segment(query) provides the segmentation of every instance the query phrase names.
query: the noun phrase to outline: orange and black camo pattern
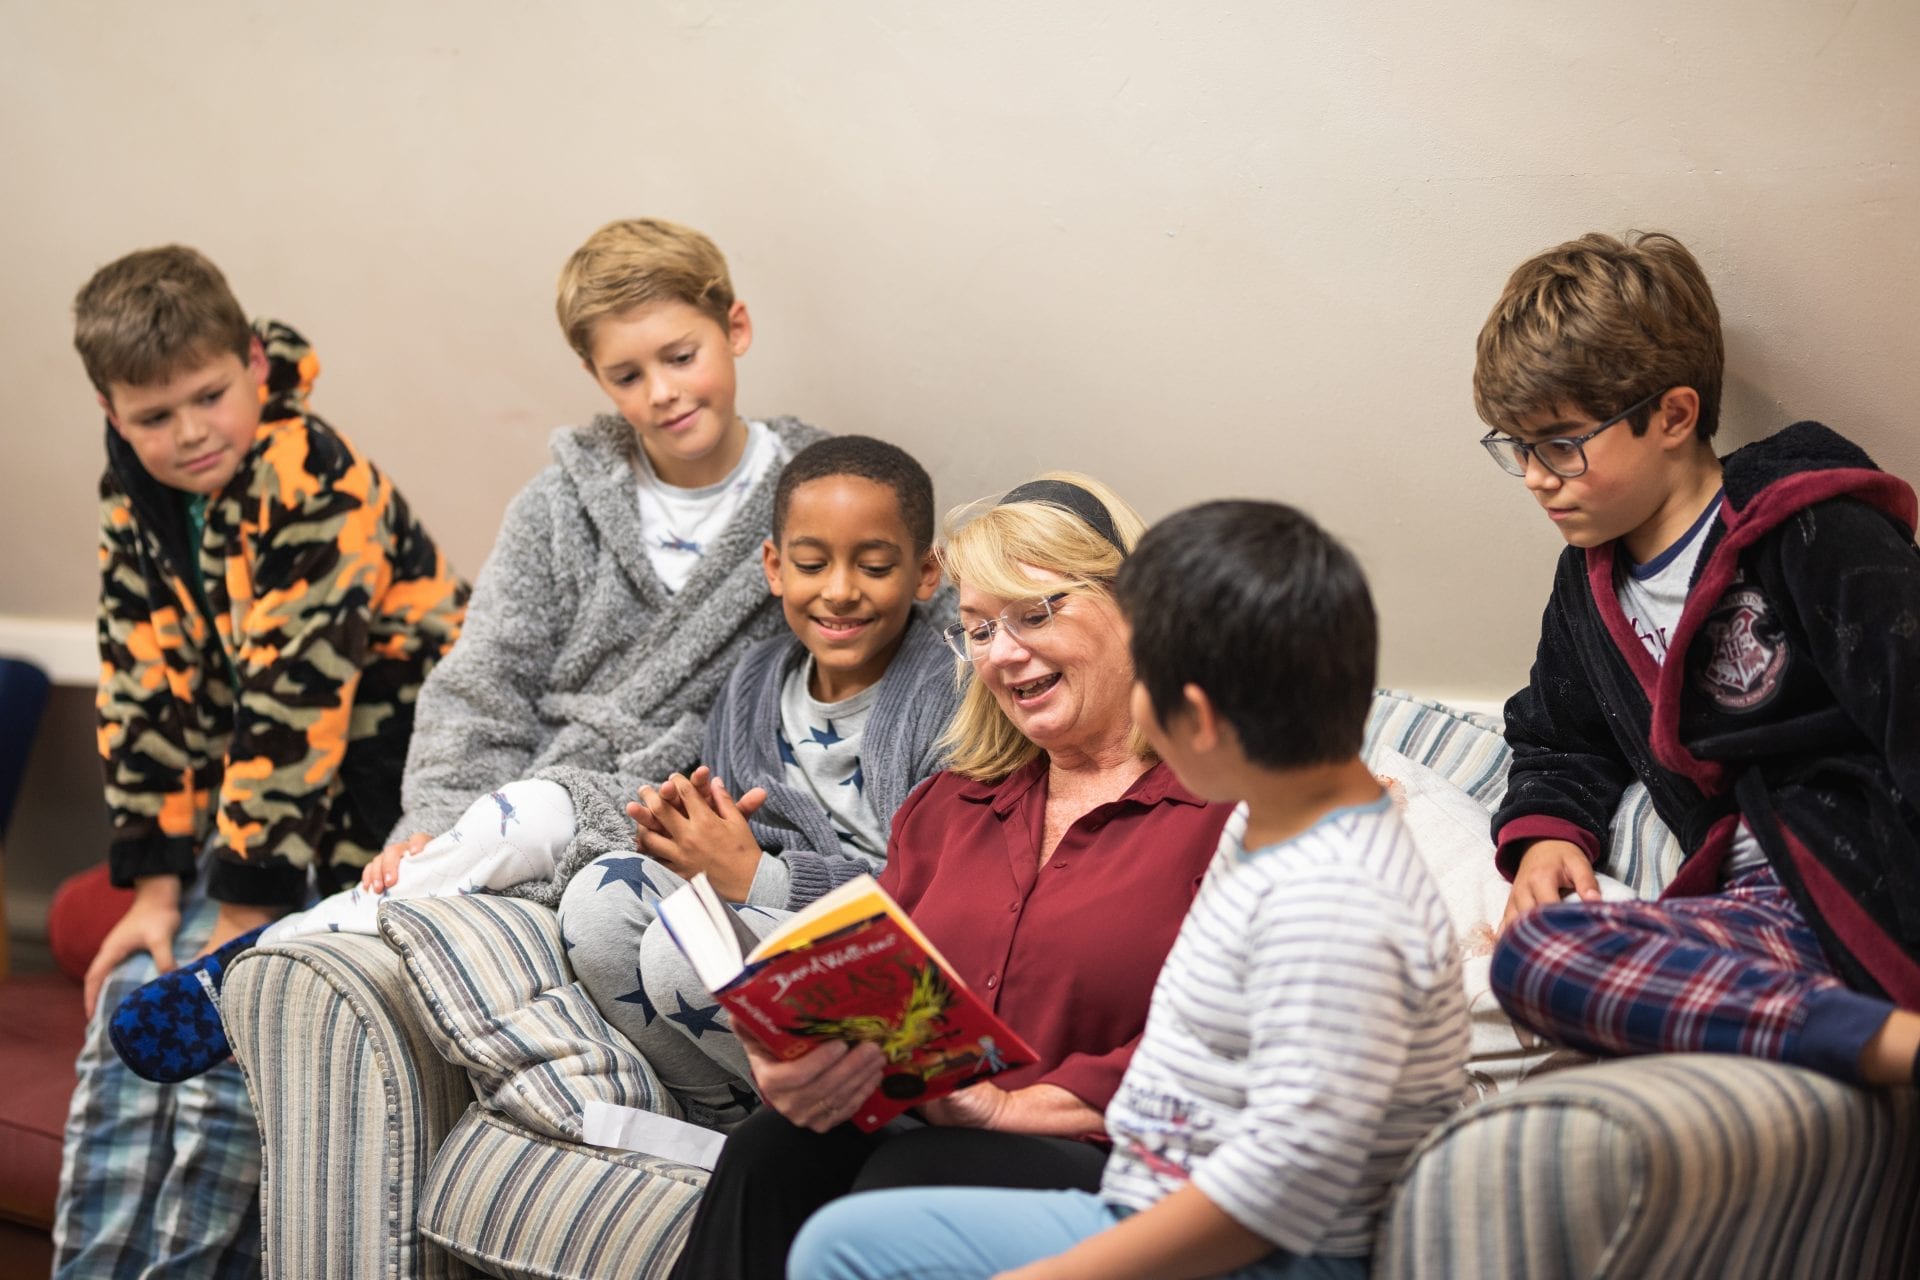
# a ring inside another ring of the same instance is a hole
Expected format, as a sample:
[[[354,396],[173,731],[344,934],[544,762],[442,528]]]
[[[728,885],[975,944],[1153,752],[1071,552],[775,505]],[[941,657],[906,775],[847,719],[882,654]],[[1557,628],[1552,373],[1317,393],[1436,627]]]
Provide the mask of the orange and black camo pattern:
[[[206,506],[204,536],[193,547],[180,496],[151,480],[115,434],[108,432],[110,465],[102,486],[99,742],[114,830],[114,880],[168,871],[190,876],[199,850],[217,830],[228,901],[297,902],[313,867],[327,889],[379,851],[398,815],[400,779],[419,685],[458,637],[468,592],[390,479],[305,406],[319,363],[301,336],[282,324],[256,323],[270,363],[260,428],[238,473]]]

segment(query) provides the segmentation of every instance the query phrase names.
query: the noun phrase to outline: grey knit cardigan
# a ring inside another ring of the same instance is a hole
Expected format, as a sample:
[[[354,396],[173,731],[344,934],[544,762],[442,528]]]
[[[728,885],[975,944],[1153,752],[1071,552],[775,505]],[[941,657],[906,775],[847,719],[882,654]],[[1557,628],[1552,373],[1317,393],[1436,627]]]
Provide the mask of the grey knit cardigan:
[[[763,641],[748,652],[728,680],[708,719],[704,760],[737,796],[755,785],[768,788],[768,802],[748,821],[763,850],[780,858],[788,867],[789,910],[796,910],[856,876],[875,869],[865,857],[845,851],[825,809],[805,789],[789,785],[779,753],[780,707],[783,680],[809,656],[802,642],[790,633]],[[945,752],[937,743],[958,705],[957,661],[940,636],[928,605],[915,605],[900,646],[879,683],[861,740],[859,759],[865,794],[882,823],[889,823],[912,790],[943,767]]]
[[[544,777],[567,787],[576,808],[578,831],[553,880],[534,882],[507,892],[554,905],[571,874],[601,853],[633,846],[633,826],[623,808],[638,786],[692,768],[700,757],[706,713],[735,665],[751,645],[785,626],[761,570],[759,546],[771,531],[773,494],[781,464],[826,433],[788,417],[770,422],[780,453],[678,593],[669,591],[650,565],[640,527],[633,465],[636,437],[623,418],[603,414],[585,426],[560,429],[550,439],[553,462],[515,497],[474,587],[461,638],[422,686],[402,788],[403,813],[393,837],[448,830],[473,800],[514,779]]]

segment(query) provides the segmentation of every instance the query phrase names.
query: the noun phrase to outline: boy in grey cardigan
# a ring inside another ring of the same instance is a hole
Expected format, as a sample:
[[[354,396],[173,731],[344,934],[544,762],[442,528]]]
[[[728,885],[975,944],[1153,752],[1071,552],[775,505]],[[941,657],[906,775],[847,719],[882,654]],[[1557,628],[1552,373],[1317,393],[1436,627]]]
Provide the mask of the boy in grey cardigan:
[[[784,469],[776,492],[772,538],[762,548],[765,579],[791,630],[748,650],[718,697],[707,720],[703,769],[644,787],[628,810],[637,824],[638,847],[599,858],[570,882],[560,904],[561,924],[575,974],[611,1023],[634,1041],[694,1120],[719,1126],[741,1118],[753,1101],[743,1057],[724,1020],[663,931],[652,928],[658,899],[702,871],[722,894],[765,922],[804,906],[842,882],[882,865],[892,816],[913,788],[941,767],[938,740],[957,703],[954,661],[926,611],[940,579],[932,553],[932,487],[920,465],[896,446],[858,436],[829,439],[805,449]]]

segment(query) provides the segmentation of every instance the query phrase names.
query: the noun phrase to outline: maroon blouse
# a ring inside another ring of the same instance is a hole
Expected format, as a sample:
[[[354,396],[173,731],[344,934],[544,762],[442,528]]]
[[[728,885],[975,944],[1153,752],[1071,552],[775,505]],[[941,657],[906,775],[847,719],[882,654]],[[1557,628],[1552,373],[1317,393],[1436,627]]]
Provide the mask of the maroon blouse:
[[[1231,806],[1206,804],[1181,786],[1165,763],[1153,765],[1120,799],[1096,807],[1071,824],[1044,869],[1037,864],[1044,831],[1048,762],[1044,756],[996,783],[980,783],[943,771],[914,791],[895,815],[882,883],[934,942],[968,985],[1038,1052],[1039,1062],[996,1078],[1008,1090],[1044,1082],[1063,1088],[1102,1111],[1118,1086],[1145,1023],[1153,985],[1217,845]]]

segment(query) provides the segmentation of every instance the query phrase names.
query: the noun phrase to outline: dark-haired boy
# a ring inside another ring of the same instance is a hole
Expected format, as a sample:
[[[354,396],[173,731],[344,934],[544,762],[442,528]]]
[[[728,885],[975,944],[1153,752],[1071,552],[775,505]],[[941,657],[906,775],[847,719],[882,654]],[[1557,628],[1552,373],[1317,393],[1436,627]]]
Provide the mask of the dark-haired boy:
[[[1378,1211],[1409,1148],[1462,1101],[1468,1027],[1448,916],[1409,834],[1359,754],[1373,684],[1376,622],[1362,572],[1349,554],[1300,512],[1274,504],[1220,501],[1172,515],[1148,532],[1121,570],[1115,589],[1132,628],[1135,720],[1186,787],[1209,801],[1244,801],[1247,825],[1240,845],[1217,854],[1157,983],[1144,1035],[1105,1119],[1114,1144],[1099,1194],[944,1188],[851,1196],[816,1214],[795,1242],[788,1273],[799,1280],[952,1277],[1364,1276]]]
[[[1474,395],[1495,460],[1524,483],[1566,540],[1529,685],[1506,704],[1506,734],[1514,749],[1509,788],[1493,823],[1500,867],[1514,883],[1491,973],[1496,994],[1514,1019],[1560,1042],[1594,1053],[1731,1052],[1795,1063],[1850,1081],[1893,1085],[1913,1081],[1920,1031],[1920,733],[1920,570],[1913,491],[1828,428],[1806,421],[1720,459],[1713,452],[1724,359],[1718,307],[1696,260],[1670,235],[1591,235],[1536,255],[1513,274],[1479,336]],[[1623,787],[1637,775],[1687,855],[1660,902],[1599,903],[1592,871]]]
[[[940,768],[939,739],[958,697],[952,657],[926,612],[940,579],[933,553],[933,493],[925,470],[903,449],[872,438],[842,435],[807,446],[782,469],[775,492],[773,536],[762,547],[767,587],[780,602],[789,632],[762,641],[744,655],[708,713],[702,769],[644,788],[628,812],[637,820],[639,853],[607,854],[571,881],[559,905],[571,963],[595,1003],[636,1044],[694,1117],[714,1124],[738,1117],[749,1078],[746,1061],[722,1014],[664,931],[652,929],[657,899],[703,871],[723,896],[753,908],[747,923],[767,926],[859,874],[877,871],[884,860],[890,820],[912,789]]]
[[[400,810],[399,783],[419,687],[460,633],[467,592],[390,478],[306,407],[319,362],[297,332],[271,321],[250,324],[217,267],[191,248],[172,246],[133,252],[99,270],[75,297],[75,345],[107,419],[101,559],[99,737],[114,832],[110,861],[115,883],[134,886],[135,900],[89,967],[84,996],[90,1012],[113,1010],[121,994],[184,956],[214,948],[341,882],[377,853]],[[95,1016],[76,1068],[55,1226],[56,1275],[244,1274],[257,1269],[259,1144],[251,1108],[237,1068],[176,1091],[133,1079],[108,1047],[106,1016]]]

